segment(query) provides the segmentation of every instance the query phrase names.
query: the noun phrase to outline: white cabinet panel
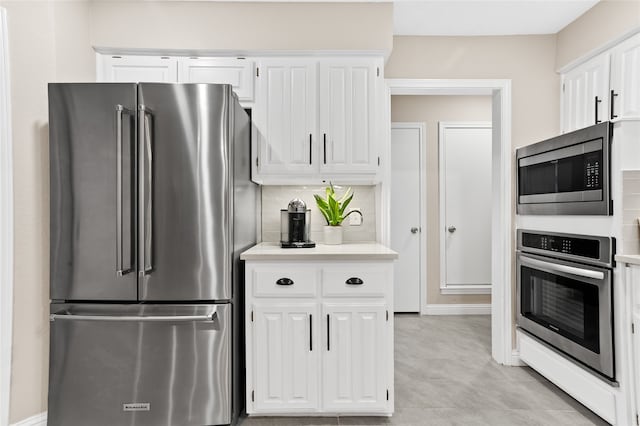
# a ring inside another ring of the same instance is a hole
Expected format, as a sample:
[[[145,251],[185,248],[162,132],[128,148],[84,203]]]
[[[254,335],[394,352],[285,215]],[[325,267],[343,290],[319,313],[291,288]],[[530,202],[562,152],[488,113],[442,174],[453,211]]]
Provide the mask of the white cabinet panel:
[[[255,69],[254,62],[246,59],[232,58],[182,58],[180,61],[178,78],[179,82],[186,83],[206,83],[231,84],[240,101],[253,101],[254,95],[254,83]]]
[[[323,141],[323,157],[321,165],[321,172],[359,173],[368,172],[374,173],[377,165],[376,113],[379,73],[380,66],[377,61],[369,59],[356,60],[352,59],[342,59],[340,60],[325,60],[320,62],[320,131]]]
[[[345,303],[323,303],[323,318],[326,318],[327,336],[323,358],[323,409],[329,411],[344,412],[365,410],[369,411],[384,410],[387,399],[386,350],[387,340],[386,311],[384,302],[367,304]]]
[[[97,80],[101,82],[177,82],[178,63],[178,59],[173,57],[165,56],[107,55],[98,55],[98,76]]]
[[[313,340],[319,333],[313,333],[314,320],[317,324],[317,305],[313,303],[300,303],[292,304],[270,303],[256,304],[253,309],[253,355],[252,359],[255,366],[255,379],[253,393],[254,399],[253,408],[255,413],[288,410],[294,411],[302,409],[306,410],[318,408],[317,388],[318,384],[318,347]]]
[[[615,95],[612,103],[613,107],[613,112],[612,119],[640,119],[640,33],[614,48],[612,54],[612,69],[611,90]]]
[[[393,305],[393,262],[296,262],[284,261],[246,261],[246,307],[247,413],[282,415],[309,413],[337,414],[344,413],[384,415],[393,413],[393,316],[389,316],[388,308]],[[273,279],[282,275],[290,276],[295,284],[274,288]],[[354,276],[362,277],[363,283],[345,287],[344,280]],[[318,278],[325,292],[316,292],[312,299],[309,290],[315,287]],[[296,290],[295,286],[307,279],[314,284]]]
[[[562,128],[564,133],[586,127],[608,119],[609,103],[609,94],[608,90],[609,84],[610,54],[604,53],[563,75],[562,80],[563,89],[562,94]]]
[[[314,149],[313,143],[317,132],[316,125],[316,75],[317,61],[304,59],[275,60],[271,58],[260,61],[256,104],[253,113],[255,128],[254,134],[258,150],[258,174],[302,175],[313,173]]]

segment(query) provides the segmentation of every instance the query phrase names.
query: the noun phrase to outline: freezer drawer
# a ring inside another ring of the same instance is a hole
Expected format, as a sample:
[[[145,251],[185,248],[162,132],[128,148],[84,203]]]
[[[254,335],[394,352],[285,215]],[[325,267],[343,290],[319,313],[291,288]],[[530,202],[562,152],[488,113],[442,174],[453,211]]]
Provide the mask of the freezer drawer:
[[[169,425],[194,426],[228,424],[231,420],[231,361],[230,346],[231,324],[231,305],[135,305],[53,304],[51,308],[49,395],[48,426],[146,426]]]

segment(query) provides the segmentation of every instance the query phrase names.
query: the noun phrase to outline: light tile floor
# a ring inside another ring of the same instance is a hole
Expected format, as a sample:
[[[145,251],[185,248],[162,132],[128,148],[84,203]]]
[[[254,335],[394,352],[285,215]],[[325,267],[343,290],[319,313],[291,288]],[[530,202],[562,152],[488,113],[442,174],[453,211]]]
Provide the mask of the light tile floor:
[[[425,316],[397,314],[395,318],[395,413],[391,418],[369,417],[332,417],[312,418],[254,417],[241,419],[240,424],[244,426],[345,425],[449,425],[474,426],[557,425],[562,426],[608,424],[529,367],[506,367],[497,365],[491,358],[490,316]]]

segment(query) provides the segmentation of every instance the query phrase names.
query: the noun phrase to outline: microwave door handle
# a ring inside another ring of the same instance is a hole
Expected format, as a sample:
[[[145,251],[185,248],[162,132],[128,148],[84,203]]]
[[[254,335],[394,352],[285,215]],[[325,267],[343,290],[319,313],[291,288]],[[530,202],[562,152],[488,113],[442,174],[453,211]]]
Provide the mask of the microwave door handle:
[[[551,271],[560,272],[582,277],[595,279],[600,280],[604,279],[604,273],[599,271],[595,271],[587,269],[558,264],[540,260],[529,258],[525,258],[521,257],[521,263],[523,263],[531,266],[544,268]]]

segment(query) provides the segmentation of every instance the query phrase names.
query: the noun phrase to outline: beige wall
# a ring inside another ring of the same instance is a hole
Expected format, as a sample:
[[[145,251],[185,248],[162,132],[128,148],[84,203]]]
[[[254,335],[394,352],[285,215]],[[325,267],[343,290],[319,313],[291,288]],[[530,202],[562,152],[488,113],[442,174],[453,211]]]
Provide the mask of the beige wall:
[[[555,72],[555,35],[538,35],[537,36],[467,37],[424,37],[404,36],[394,37],[394,49],[385,69],[385,78],[457,78],[510,79],[512,83],[512,144],[514,148],[532,143],[559,134],[559,77]]]
[[[14,303],[10,421],[15,422],[46,410],[48,362],[48,261],[49,257],[48,158],[48,131],[47,82],[59,80],[90,80],[95,78],[94,60],[88,45],[88,6],[84,3],[64,3],[1,1],[0,5],[7,10],[9,35],[12,121],[13,139],[14,201]]]
[[[145,48],[210,50],[220,49],[243,50],[306,50],[311,49],[326,50],[378,50],[390,52],[392,47],[392,3],[241,3],[164,1],[160,2],[136,2],[110,1],[93,3],[91,17],[91,45],[103,47]]]
[[[608,42],[623,35],[631,30],[640,28],[640,0],[602,0],[592,8],[562,30],[557,35],[556,69],[558,69],[602,46]]]
[[[427,225],[427,299],[429,304],[461,304],[490,303],[490,295],[440,295],[440,248],[439,241],[440,219],[439,196],[439,167],[438,122],[443,121],[491,121],[492,116],[491,105],[491,97],[487,96],[392,96],[391,107],[391,116],[392,122],[422,122],[426,124],[426,139],[427,165],[426,169]]]

